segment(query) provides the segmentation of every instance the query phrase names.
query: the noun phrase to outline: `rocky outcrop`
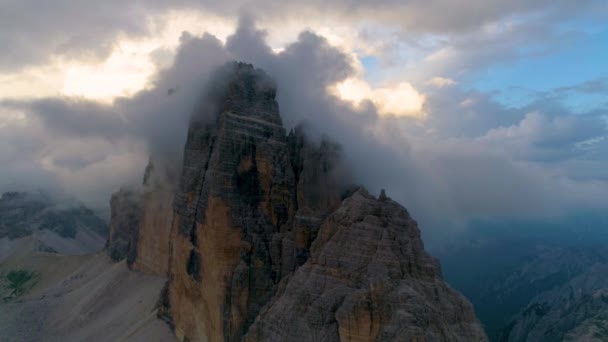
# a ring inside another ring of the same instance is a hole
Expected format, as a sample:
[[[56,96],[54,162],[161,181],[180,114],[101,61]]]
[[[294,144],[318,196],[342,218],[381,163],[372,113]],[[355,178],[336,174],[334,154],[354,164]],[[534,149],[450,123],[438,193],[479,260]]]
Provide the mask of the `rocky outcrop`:
[[[424,252],[418,229],[405,210],[384,196],[380,202],[361,189],[355,194],[340,160],[340,147],[327,141],[309,142],[301,127],[286,134],[279,114],[274,83],[261,71],[243,63],[233,63],[221,70],[193,115],[188,133],[181,176],[175,195],[169,246],[169,282],[160,302],[162,316],[171,322],[178,339],[186,341],[327,340],[360,341],[416,338],[434,340],[485,340],[484,336],[469,304],[442,282],[438,263]],[[137,255],[144,255],[141,228]],[[155,248],[156,243],[146,243],[145,249]]]
[[[345,201],[324,223],[311,249],[311,258],[290,277],[285,280],[280,291],[259,316],[247,334],[246,341],[482,341],[486,339],[470,304],[442,281],[440,268],[437,261],[424,252],[418,228],[405,209],[395,202],[385,197],[380,201],[361,189]]]
[[[135,259],[132,268],[137,271],[159,275],[166,275],[168,271],[170,255],[170,236],[173,217],[173,202],[176,178],[172,165],[158,161],[156,162],[151,158],[145,173],[141,201],[141,210],[138,225],[138,246]]]
[[[106,247],[109,255],[113,260],[118,261],[126,258],[128,266],[133,263],[137,254],[138,243],[138,233],[139,221],[141,209],[140,205],[141,201],[141,195],[136,191],[128,189],[121,189],[120,191],[113,194],[110,201],[111,215],[109,239]]]
[[[608,339],[608,326],[606,322],[608,315],[608,279],[605,275],[608,271],[608,249],[588,247],[583,249],[577,248],[544,248],[537,257],[524,264],[509,278],[533,288],[526,291],[531,297],[527,303],[505,328],[500,340],[505,341],[604,341]],[[510,294],[505,290],[505,295]]]
[[[141,189],[122,189],[113,195],[111,201],[111,212],[110,233],[106,248],[109,254],[115,262],[127,258],[127,264],[131,269],[145,273],[167,276],[170,257],[170,235],[173,216],[173,202],[176,178],[173,166],[155,160],[151,157],[145,171],[143,183]]]
[[[187,140],[180,188],[176,195],[172,242],[171,278],[169,292],[171,311],[177,336],[181,339],[219,341],[238,341],[261,309],[273,296],[281,275],[281,231],[295,213],[295,179],[289,160],[290,156],[285,131],[281,124],[274,88],[266,76],[249,66],[238,64],[227,75],[227,83],[216,93],[207,98],[207,105],[194,115]]]
[[[291,166],[294,174],[296,205],[296,212],[283,234],[282,245],[282,275],[287,275],[303,264],[308,258],[311,245],[315,239],[323,221],[331,212],[338,208],[343,198],[347,196],[353,189],[348,172],[343,168],[340,146],[324,139],[317,145],[311,142],[307,137],[302,126],[298,126],[288,134],[288,140]]]

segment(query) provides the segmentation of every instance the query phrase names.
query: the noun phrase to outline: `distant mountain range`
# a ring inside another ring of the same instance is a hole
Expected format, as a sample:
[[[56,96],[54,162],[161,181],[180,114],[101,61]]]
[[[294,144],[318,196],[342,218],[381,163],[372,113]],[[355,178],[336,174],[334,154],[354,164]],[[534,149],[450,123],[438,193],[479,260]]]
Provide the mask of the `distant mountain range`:
[[[0,198],[0,261],[6,257],[22,243],[27,240],[35,240],[39,245],[39,249],[68,255],[90,253],[100,249],[107,239],[108,227],[104,220],[99,217],[91,210],[76,201],[58,201],[43,192],[27,193],[10,192],[3,194]]]
[[[608,290],[608,245],[606,217],[603,213],[588,213],[563,219],[558,222],[511,222],[510,228],[508,223],[477,226],[470,234],[470,242],[458,241],[450,248],[445,248],[440,255],[443,262],[447,280],[470,299],[491,341],[606,341],[608,337],[606,328],[608,305],[606,294]]]

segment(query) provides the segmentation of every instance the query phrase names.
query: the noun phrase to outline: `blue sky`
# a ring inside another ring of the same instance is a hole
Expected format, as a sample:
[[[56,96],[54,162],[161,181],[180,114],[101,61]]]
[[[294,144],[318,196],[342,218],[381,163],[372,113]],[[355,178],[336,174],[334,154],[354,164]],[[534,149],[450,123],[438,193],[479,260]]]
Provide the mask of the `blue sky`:
[[[537,92],[549,92],[557,88],[572,86],[595,80],[608,78],[608,25],[578,37],[572,42],[558,46],[551,50],[538,56],[529,56],[519,59],[512,63],[504,63],[490,67],[486,70],[471,75],[463,82],[466,87],[486,92],[498,92],[497,98],[506,105],[517,107],[531,102]],[[585,111],[600,105],[605,105],[607,100],[605,94],[595,93],[571,92],[567,97],[563,98],[564,103],[575,111]],[[522,51],[527,48],[521,47]]]

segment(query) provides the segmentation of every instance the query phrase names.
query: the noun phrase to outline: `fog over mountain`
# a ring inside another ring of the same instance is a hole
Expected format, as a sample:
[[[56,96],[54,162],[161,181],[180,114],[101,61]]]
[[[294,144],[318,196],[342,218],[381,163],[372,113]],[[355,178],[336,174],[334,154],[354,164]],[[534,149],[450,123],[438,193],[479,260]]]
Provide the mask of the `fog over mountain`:
[[[267,71],[279,86],[277,98],[286,127],[291,128],[303,121],[316,137],[326,136],[342,144],[352,172],[358,181],[374,191],[384,188],[390,189],[391,196],[408,206],[419,220],[433,231],[445,232],[460,229],[469,219],[489,217],[552,217],[568,211],[606,208],[605,196],[608,184],[603,170],[608,152],[605,112],[596,110],[574,114],[558,100],[558,92],[541,94],[523,107],[512,108],[483,93],[451,85],[424,85],[423,118],[379,113],[375,104],[369,100],[357,106],[338,97],[330,87],[357,74],[355,58],[312,31],[304,31],[277,53],[268,44],[266,31],[257,28],[253,16],[243,16],[236,31],[223,43],[211,34],[197,36],[183,32],[172,65],[157,72],[147,88],[130,97],[116,98],[111,104],[71,97],[51,97],[36,99],[7,99],[0,101],[0,108],[8,119],[0,127],[4,141],[0,156],[4,167],[0,171],[0,190],[11,190],[24,187],[46,188],[74,194],[95,207],[105,206],[113,190],[122,185],[139,183],[142,169],[150,154],[173,160],[181,158],[189,116],[212,70],[231,59],[249,62]],[[604,81],[576,86],[574,91],[605,91]]]
[[[608,171],[608,8],[604,0],[558,1],[451,0],[207,1],[83,1],[0,0],[0,229],[0,330],[8,340],[39,341],[148,341],[320,341],[604,341],[608,335]]]

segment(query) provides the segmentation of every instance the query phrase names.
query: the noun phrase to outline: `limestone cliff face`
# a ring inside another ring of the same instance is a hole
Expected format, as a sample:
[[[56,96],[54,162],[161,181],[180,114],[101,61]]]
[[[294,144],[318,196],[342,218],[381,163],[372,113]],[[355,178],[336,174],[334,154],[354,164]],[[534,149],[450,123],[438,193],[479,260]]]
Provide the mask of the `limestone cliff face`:
[[[128,189],[123,189],[113,194],[110,201],[111,213],[110,230],[107,245],[107,251],[111,258],[118,261],[126,258],[129,265],[133,263],[137,254],[138,241],[138,228],[141,208],[140,207],[140,194],[136,191]]]
[[[167,275],[170,257],[170,235],[173,216],[173,205],[175,176],[171,166],[164,164],[158,165],[151,158],[146,170],[143,184],[141,189],[122,189],[113,195],[111,201],[111,211],[110,234],[107,245],[107,251],[112,258],[117,261],[126,258],[128,266],[132,269],[145,273],[160,275]]]
[[[141,208],[138,225],[138,246],[135,259],[132,268],[141,272],[159,275],[166,275],[168,271],[170,255],[170,235],[173,218],[173,205],[175,176],[171,166],[164,163],[157,164],[151,159],[145,173],[143,191],[141,199]]]
[[[172,213],[168,211],[167,188],[144,194],[134,268],[163,273],[166,259],[169,281],[160,302],[162,317],[171,322],[179,341],[276,341],[291,340],[356,341],[389,340],[394,338],[440,340],[485,340],[469,304],[442,282],[438,263],[424,252],[418,229],[405,210],[384,196],[379,201],[360,189],[355,195],[340,161],[340,147],[326,141],[314,143],[307,139],[300,127],[286,134],[275,98],[276,86],[263,72],[243,63],[232,63],[222,70],[193,115],[188,133],[179,183],[175,191]]]
[[[384,196],[379,201],[361,188],[345,201],[324,223],[311,249],[311,258],[290,277],[285,280],[279,292],[258,317],[246,336],[247,341],[483,341],[487,339],[475,317],[471,304],[442,281],[439,263],[424,251],[417,226],[404,208]]]
[[[521,309],[504,328],[500,337],[500,341],[608,341],[608,332],[606,328],[606,317],[608,317],[608,278],[604,275],[608,274],[608,249],[603,246],[590,246],[583,248],[572,247],[566,248],[538,248],[538,254],[518,267],[501,282],[504,287],[497,289],[509,299],[509,291],[528,294],[532,297],[527,299]],[[523,292],[524,285],[528,287],[527,291]]]
[[[324,140],[317,146],[308,141],[302,127],[298,127],[289,133],[288,138],[291,166],[293,170],[295,179],[296,212],[286,230],[283,231],[282,248],[282,276],[287,275],[303,264],[309,257],[311,244],[315,239],[323,221],[331,212],[338,208],[342,200],[349,192],[350,184],[348,174],[341,166],[340,146]]]
[[[273,296],[281,274],[281,231],[295,211],[295,179],[290,163],[287,139],[274,97],[276,91],[266,76],[247,65],[236,64],[225,87],[204,111],[195,115],[187,139],[181,183],[176,196],[172,241],[171,280],[169,291],[171,310],[177,336],[194,340],[225,341],[238,341],[261,309]]]

